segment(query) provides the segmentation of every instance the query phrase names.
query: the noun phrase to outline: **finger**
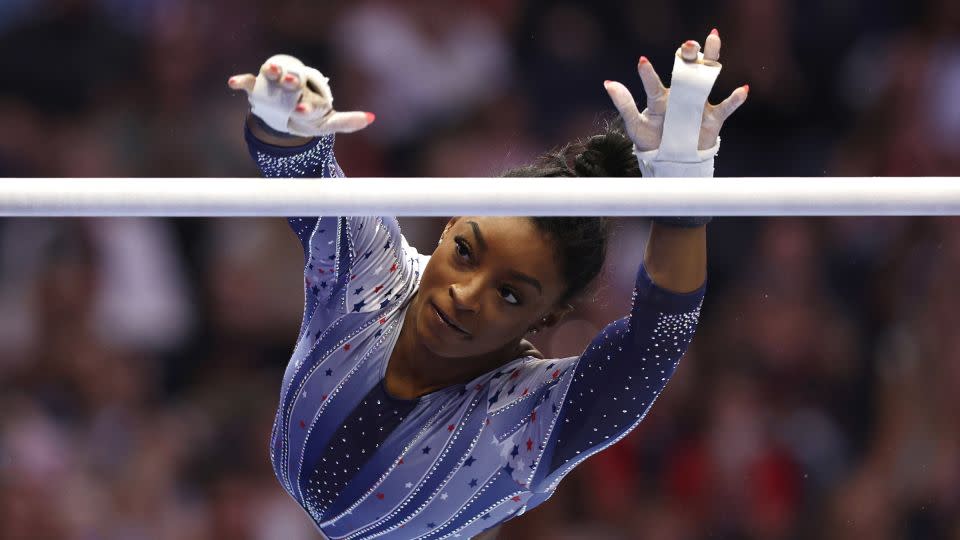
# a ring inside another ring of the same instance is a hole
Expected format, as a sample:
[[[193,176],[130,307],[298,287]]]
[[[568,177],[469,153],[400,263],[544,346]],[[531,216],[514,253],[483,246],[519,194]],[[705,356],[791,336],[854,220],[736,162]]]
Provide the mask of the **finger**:
[[[681,56],[684,60],[690,62],[698,60],[698,54],[700,51],[700,44],[693,40],[687,40],[681,47]]]
[[[281,77],[280,83],[284,88],[291,91],[300,89],[302,80],[298,75],[288,72]]]
[[[648,102],[648,105],[654,102],[660,101],[666,99],[666,90],[659,76],[650,62],[645,56],[641,56],[638,63],[638,73],[641,79]]]
[[[251,74],[242,74],[231,77],[228,81],[228,85],[231,89],[238,90],[242,90],[249,94],[253,91],[256,81],[256,77]]]
[[[321,95],[309,90],[305,90],[302,94],[299,102],[295,108],[294,113],[297,116],[307,121],[315,120],[319,120],[330,112],[332,108],[330,100],[326,99]]]
[[[328,116],[327,120],[322,127],[326,132],[333,133],[348,133],[360,130],[371,124],[375,119],[375,114],[367,112],[336,112]]]
[[[715,106],[714,110],[721,123],[731,116],[747,99],[749,92],[749,85],[745,85],[733,91],[729,97],[719,104]]]
[[[261,71],[259,72],[268,79],[272,81],[278,81],[281,76],[283,71],[279,65],[275,63],[267,62],[261,66]]]
[[[704,50],[704,60],[709,61],[718,62],[719,58],[721,46],[721,40],[717,29],[714,28],[706,39]]]
[[[605,81],[604,86],[613,103],[624,121],[628,134],[635,133],[642,121],[639,110],[633,97],[629,90],[621,83],[613,81]]]

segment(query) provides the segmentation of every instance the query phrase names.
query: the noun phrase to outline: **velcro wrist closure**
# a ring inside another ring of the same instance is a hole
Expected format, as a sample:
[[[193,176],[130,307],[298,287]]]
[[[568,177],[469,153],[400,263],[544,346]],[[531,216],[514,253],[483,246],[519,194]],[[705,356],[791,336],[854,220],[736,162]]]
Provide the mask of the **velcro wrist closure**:
[[[714,173],[714,159],[719,150],[721,137],[717,137],[716,144],[711,148],[697,151],[697,156],[702,160],[694,162],[686,162],[666,161],[661,158],[663,154],[661,149],[646,151],[638,151],[635,145],[634,151],[639,163],[640,169],[644,177],[712,177]]]

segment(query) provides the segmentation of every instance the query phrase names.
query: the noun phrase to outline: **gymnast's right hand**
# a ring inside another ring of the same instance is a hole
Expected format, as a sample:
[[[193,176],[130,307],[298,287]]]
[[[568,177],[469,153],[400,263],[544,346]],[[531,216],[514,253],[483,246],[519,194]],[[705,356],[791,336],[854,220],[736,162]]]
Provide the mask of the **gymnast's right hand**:
[[[238,74],[229,79],[228,86],[233,89],[240,89],[246,92],[252,108],[251,112],[273,130],[303,137],[314,137],[338,133],[348,133],[363,129],[373,122],[375,116],[368,112],[338,112],[333,109],[333,99],[327,78],[314,68],[307,67],[298,59],[288,55],[274,55],[261,66],[259,74]]]

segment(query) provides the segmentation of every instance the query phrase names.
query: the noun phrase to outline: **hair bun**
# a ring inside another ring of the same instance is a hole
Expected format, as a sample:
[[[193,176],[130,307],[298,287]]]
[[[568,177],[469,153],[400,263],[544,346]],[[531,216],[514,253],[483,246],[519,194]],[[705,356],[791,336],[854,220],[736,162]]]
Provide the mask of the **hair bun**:
[[[577,176],[586,177],[626,177],[641,176],[639,165],[633,151],[633,145],[629,138],[617,131],[608,131],[608,132],[590,137],[583,146],[583,150],[574,157],[574,166]]]

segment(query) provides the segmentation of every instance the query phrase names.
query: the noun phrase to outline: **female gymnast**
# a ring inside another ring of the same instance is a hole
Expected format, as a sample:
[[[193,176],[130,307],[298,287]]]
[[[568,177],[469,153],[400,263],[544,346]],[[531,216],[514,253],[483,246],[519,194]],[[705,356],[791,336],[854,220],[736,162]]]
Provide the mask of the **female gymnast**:
[[[706,285],[706,218],[656,218],[636,281],[630,314],[609,324],[578,357],[545,358],[523,337],[558,323],[572,308],[569,301],[585,291],[604,263],[608,218],[495,217],[473,216],[450,219],[433,254],[425,255],[407,243],[394,216],[288,218],[304,249],[305,309],[299,337],[284,376],[269,452],[277,478],[325,536],[333,539],[493,537],[498,525],[548,500],[562,478],[585,459],[617,442],[637,426],[665,387],[694,334]],[[714,29],[701,52],[699,43],[687,40],[676,53],[671,89],[665,88],[648,59],[641,57],[638,67],[649,105],[641,114],[625,85],[607,80],[604,85],[623,119],[626,135],[612,131],[566,147],[506,176],[712,176],[720,126],[747,97],[748,87],[739,88],[719,106],[706,103],[719,69],[720,37]],[[266,62],[258,73],[232,76],[228,86],[246,91],[253,107],[244,130],[251,154],[266,177],[343,177],[333,154],[333,133],[361,130],[375,120],[371,113],[334,111],[327,78],[293,58],[279,54]]]

